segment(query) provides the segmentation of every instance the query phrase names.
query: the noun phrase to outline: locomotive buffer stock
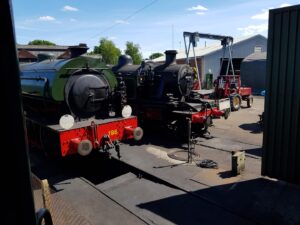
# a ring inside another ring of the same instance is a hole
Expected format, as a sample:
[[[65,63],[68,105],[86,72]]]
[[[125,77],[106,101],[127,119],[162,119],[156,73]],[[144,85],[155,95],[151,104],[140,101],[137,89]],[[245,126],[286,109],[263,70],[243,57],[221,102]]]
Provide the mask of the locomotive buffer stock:
[[[90,153],[92,149],[98,149],[108,153],[109,149],[115,149],[120,159],[121,155],[120,157],[119,140],[124,140],[128,138],[133,138],[137,140],[141,138],[143,132],[138,136],[134,133],[138,130],[135,116],[131,116],[127,118],[119,118],[95,119],[90,119],[82,121],[77,122],[73,125],[71,129],[63,129],[59,124],[51,125],[44,125],[49,129],[53,131],[58,134],[60,141],[60,147],[62,155],[63,156],[76,153],[77,152],[82,155],[86,155]],[[83,151],[79,152],[80,146],[82,142],[84,142]],[[78,138],[80,137],[87,137],[85,138]],[[123,131],[122,127],[125,127]]]

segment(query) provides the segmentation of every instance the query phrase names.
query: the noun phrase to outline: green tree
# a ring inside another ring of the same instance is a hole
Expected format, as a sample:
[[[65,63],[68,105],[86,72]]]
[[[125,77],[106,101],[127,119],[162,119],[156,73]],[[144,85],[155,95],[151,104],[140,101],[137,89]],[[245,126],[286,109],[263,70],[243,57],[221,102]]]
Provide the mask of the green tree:
[[[112,41],[105,38],[102,38],[99,43],[99,46],[95,46],[94,49],[93,54],[99,54],[102,56],[102,60],[107,64],[116,64],[121,53],[120,49],[116,47],[114,43]]]
[[[45,40],[41,40],[38,39],[31,41],[27,44],[30,45],[44,45],[55,46],[56,44],[52,42]]]
[[[138,44],[134,44],[133,42],[126,42],[126,45],[125,54],[130,55],[133,61],[133,64],[140,64],[142,60],[142,55],[139,51],[140,48]]]
[[[163,56],[164,54],[157,52],[159,53],[152,53],[149,57],[149,59],[152,59],[150,60]]]

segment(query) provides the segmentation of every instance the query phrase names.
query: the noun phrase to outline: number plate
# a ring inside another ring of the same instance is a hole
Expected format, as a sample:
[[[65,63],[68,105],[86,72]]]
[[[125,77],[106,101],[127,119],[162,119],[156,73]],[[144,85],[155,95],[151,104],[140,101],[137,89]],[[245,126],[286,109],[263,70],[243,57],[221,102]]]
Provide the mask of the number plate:
[[[109,136],[111,136],[118,135],[118,131],[116,128],[115,130],[111,130],[108,132]]]

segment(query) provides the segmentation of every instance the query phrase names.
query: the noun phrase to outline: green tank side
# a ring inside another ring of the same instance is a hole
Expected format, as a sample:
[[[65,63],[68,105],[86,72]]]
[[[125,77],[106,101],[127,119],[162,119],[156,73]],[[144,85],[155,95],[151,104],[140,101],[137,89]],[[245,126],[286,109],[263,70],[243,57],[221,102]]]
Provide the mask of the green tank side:
[[[57,72],[51,89],[52,97],[55,101],[63,101],[64,99],[64,88],[66,83],[68,79],[71,75],[73,73],[77,70],[81,68],[85,68],[87,63],[89,67],[89,68],[99,70],[105,68],[107,68],[103,70],[104,75],[109,83],[111,90],[114,90],[117,85],[117,81],[116,78],[112,72],[104,63],[99,60],[101,59],[91,56],[82,56],[68,60],[68,62],[63,65]]]

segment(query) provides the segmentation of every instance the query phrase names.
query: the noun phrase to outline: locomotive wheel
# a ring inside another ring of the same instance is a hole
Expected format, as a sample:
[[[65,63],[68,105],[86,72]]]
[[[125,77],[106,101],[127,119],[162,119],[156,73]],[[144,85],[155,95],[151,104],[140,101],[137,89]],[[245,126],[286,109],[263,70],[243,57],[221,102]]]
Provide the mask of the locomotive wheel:
[[[237,94],[235,95],[230,99],[231,101],[231,110],[234,111],[238,111],[240,109],[241,105],[241,96]]]
[[[230,109],[229,108],[225,110],[224,119],[227,120],[230,114]]]
[[[212,117],[210,116],[208,117],[207,118],[204,124],[204,129],[201,130],[204,132],[206,132],[209,126],[212,126],[213,122]]]
[[[251,94],[247,99],[247,107],[250,108],[252,107],[253,103],[253,97]]]

